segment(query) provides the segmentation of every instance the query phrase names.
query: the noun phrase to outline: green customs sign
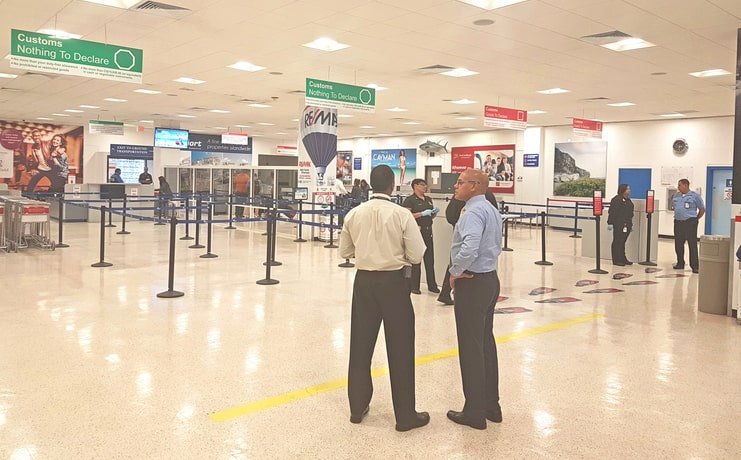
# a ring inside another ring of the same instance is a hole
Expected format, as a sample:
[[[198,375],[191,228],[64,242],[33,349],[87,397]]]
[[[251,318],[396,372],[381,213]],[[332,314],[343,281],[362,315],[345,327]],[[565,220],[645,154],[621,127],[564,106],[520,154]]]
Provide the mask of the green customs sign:
[[[305,98],[307,106],[308,105],[332,109],[346,109],[371,113],[375,112],[375,89],[365,87],[320,80],[307,78],[306,83]]]
[[[10,67],[35,71],[135,83],[142,83],[143,51],[138,49],[76,39],[62,39],[49,35],[33,32],[11,29]]]

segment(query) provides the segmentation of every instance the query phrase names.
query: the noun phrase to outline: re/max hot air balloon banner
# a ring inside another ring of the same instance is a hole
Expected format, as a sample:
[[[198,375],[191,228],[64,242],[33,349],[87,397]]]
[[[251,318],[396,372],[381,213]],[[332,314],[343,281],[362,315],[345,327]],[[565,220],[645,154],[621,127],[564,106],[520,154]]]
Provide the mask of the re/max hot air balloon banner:
[[[373,113],[375,112],[375,89],[371,88],[315,79],[310,78],[306,78],[305,99],[306,104],[318,107],[333,109],[343,109]]]
[[[417,148],[397,148],[395,149],[380,149],[371,151],[371,168],[381,165],[386,165],[390,166],[394,173],[396,178],[396,185],[405,185],[410,184],[412,180],[416,178],[416,164]]]
[[[327,166],[334,160],[337,155],[337,140],[338,118],[336,109],[330,109],[313,106],[306,106],[303,111],[300,121],[300,137],[308,155],[316,169],[318,183],[324,183]]]

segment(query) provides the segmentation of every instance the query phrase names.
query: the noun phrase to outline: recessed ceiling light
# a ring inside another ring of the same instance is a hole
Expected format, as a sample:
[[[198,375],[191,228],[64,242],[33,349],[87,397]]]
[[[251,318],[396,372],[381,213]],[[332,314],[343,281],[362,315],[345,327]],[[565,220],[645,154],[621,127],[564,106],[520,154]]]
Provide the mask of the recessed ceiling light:
[[[450,101],[451,103],[461,105],[466,105],[473,104],[477,103],[477,101],[466,99],[468,98],[464,98],[462,99],[454,100]]]
[[[256,124],[260,125],[265,126],[274,126],[274,123],[264,122],[259,122]]]
[[[671,118],[672,117],[681,117],[685,116],[684,114],[677,112],[671,112],[673,113],[668,113],[662,114],[659,116]]]
[[[487,10],[492,10],[523,2],[524,0],[458,0],[458,1],[480,8]]]
[[[265,69],[265,67],[256,65],[246,61],[239,61],[227,67],[248,72],[254,72],[259,71]]]
[[[217,109],[212,109],[208,111],[212,113],[224,114],[231,113],[231,112],[227,110]]]
[[[405,112],[409,110],[404,108],[398,107],[393,107],[385,110],[392,112]]]
[[[100,4],[101,5],[114,7],[118,8],[127,9],[135,5],[141,1],[139,0],[83,0],[90,3]]]
[[[319,50],[324,51],[330,52],[344,49],[349,47],[349,45],[340,43],[330,38],[324,37],[315,40],[311,42],[303,44],[303,46]]]
[[[136,127],[133,125],[128,123],[124,123],[124,126],[127,127]]]
[[[264,137],[260,134],[251,134],[252,137]]]
[[[247,128],[251,127],[247,125],[238,124],[236,125],[235,126],[235,127],[242,128]]]
[[[418,125],[422,124],[420,122],[412,121],[408,121],[403,123],[405,125]]]
[[[58,113],[52,113],[53,116],[62,117],[69,117],[69,115],[68,114]]]
[[[183,118],[195,118],[197,117],[193,115],[183,114],[179,114],[176,116]]]
[[[112,98],[106,98],[103,100],[110,102],[123,103],[128,101],[124,99]]]
[[[300,120],[296,118],[291,120],[293,122],[297,122]]]
[[[376,90],[377,91],[383,91],[389,89],[386,87],[380,86],[374,83],[371,83],[365,86],[368,88],[371,88]]]
[[[0,73],[0,78],[13,79],[18,77],[18,75],[14,74],[4,73]]]
[[[354,115],[346,114],[338,114],[338,118],[352,118],[353,116]],[[298,121],[298,119],[294,119],[296,120],[291,120],[294,121]]]
[[[63,111],[67,112],[72,113],[84,113],[84,111],[75,109],[66,109]]]
[[[363,125],[359,127],[362,129],[375,129],[375,126],[367,125]]]
[[[495,23],[495,21],[490,19],[481,19],[473,21],[473,24],[479,26],[487,26],[491,25]]]
[[[279,135],[286,135],[289,133],[281,132],[277,132],[274,134]]]
[[[249,107],[260,108],[270,108],[271,106],[271,105],[259,103],[251,103],[247,104]]]
[[[205,81],[192,78],[188,77],[181,77],[172,81],[188,84],[190,84],[197,85],[205,83]]]
[[[454,118],[457,120],[472,120],[476,119],[476,117],[468,116],[462,116]]]
[[[81,35],[70,33],[63,30],[53,29],[39,29],[38,33],[49,35],[55,38],[63,40],[68,39],[77,39],[81,38]]]
[[[42,120],[49,121],[53,120],[53,118],[45,117],[37,117],[36,119],[38,120]]]
[[[426,131],[416,131],[415,134],[430,134],[430,132]]]
[[[439,74],[452,77],[465,77],[475,75],[479,73],[465,68],[456,68]]]
[[[474,131],[475,129],[476,128],[465,127],[467,128],[462,128],[459,130],[464,131]]]
[[[213,129],[220,130],[225,130],[229,129],[226,127],[216,126],[214,127],[213,128]]]
[[[538,93],[551,95],[554,94],[558,94],[567,93],[571,91],[565,89],[559,88],[549,88],[551,89],[542,90],[538,91]]]
[[[152,95],[159,94],[162,92],[160,91],[145,89],[137,89],[133,91],[137,93]]]
[[[632,106],[636,105],[636,104],[629,102],[620,102],[616,103],[611,103],[607,104],[608,106],[617,107],[625,107]]]
[[[94,109],[98,109],[101,107],[92,105],[88,105],[82,104],[84,105],[79,105],[80,108]]]
[[[609,49],[620,52],[656,46],[655,44],[651,43],[639,38],[635,37],[630,37],[614,42],[600,45]]]
[[[153,123],[153,120],[139,120],[139,123]]]
[[[535,115],[548,113],[546,111],[540,110],[530,110],[526,113],[528,113],[528,115]]]
[[[713,69],[709,70],[701,71],[689,73],[689,75],[702,78],[705,77],[709,77],[729,75],[731,72],[727,71],[723,69]]]

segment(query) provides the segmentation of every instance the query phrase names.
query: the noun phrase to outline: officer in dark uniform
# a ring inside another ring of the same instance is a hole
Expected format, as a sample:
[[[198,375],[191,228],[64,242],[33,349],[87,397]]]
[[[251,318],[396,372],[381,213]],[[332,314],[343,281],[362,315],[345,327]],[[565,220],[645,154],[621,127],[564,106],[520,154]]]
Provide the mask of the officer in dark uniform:
[[[634,205],[630,199],[630,186],[627,184],[620,184],[618,190],[617,195],[613,197],[610,203],[608,221],[608,230],[613,231],[613,240],[611,248],[613,264],[619,266],[631,265],[634,263],[627,259],[625,252],[625,245],[628,237],[632,230],[632,225],[634,210]]]
[[[405,199],[402,206],[410,210],[415,218],[423,238],[426,248],[423,259],[424,261],[428,288],[430,292],[436,293],[440,292],[436,282],[434,268],[434,251],[432,229],[433,217],[439,212],[438,208],[434,207],[432,199],[424,194],[428,191],[427,182],[422,179],[414,179],[411,184],[414,193]],[[420,288],[421,268],[421,264],[414,264],[412,268],[411,289],[413,294],[421,294]]]

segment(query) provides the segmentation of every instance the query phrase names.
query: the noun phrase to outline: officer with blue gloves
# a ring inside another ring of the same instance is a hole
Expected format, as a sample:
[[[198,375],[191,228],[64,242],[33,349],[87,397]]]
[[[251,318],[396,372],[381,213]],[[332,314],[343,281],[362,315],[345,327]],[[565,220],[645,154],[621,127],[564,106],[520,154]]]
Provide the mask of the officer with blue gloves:
[[[424,194],[429,190],[426,181],[422,179],[415,179],[411,182],[412,188],[414,193],[406,198],[401,205],[411,211],[420,229],[426,248],[423,259],[425,267],[428,290],[433,293],[439,293],[440,291],[437,285],[434,270],[434,252],[432,228],[433,218],[439,213],[439,208],[435,207],[431,198]],[[411,292],[415,294],[421,294],[420,288],[421,272],[421,264],[412,265]]]

